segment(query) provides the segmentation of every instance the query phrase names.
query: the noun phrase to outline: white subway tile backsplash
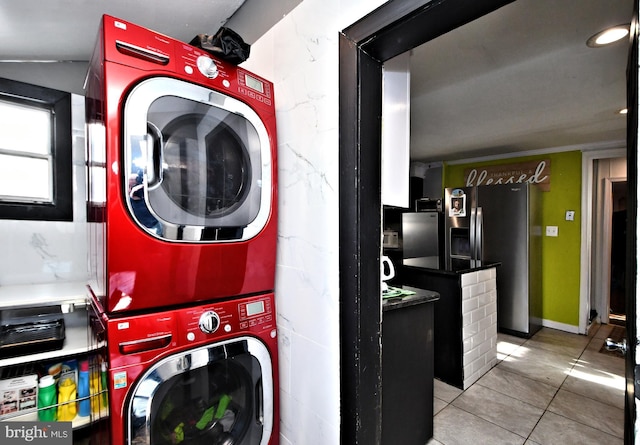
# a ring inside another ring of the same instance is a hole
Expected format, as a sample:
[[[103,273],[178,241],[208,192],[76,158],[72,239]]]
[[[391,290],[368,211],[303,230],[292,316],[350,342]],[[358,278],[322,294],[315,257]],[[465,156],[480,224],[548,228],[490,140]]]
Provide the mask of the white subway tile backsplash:
[[[492,326],[491,318],[490,316],[486,316],[479,320],[478,323],[478,328],[483,331],[488,332],[489,330]]]
[[[475,284],[478,282],[478,273],[476,272],[472,272],[462,275],[461,280],[461,285],[463,288],[470,285]]]
[[[486,293],[487,292],[484,293],[478,297],[479,299],[479,305],[484,307],[485,306],[489,305],[491,303],[492,299],[491,293]]]
[[[483,306],[479,305],[477,309],[473,310],[471,313],[471,319],[472,323],[477,323],[485,318],[486,318],[486,310],[485,306]]]
[[[474,298],[470,299],[462,302],[462,308],[463,314],[466,313],[470,312],[478,307],[478,300]]]
[[[495,270],[493,269],[485,269],[477,272],[478,277],[477,275],[478,282],[483,282],[492,280],[491,279],[491,270]]]
[[[483,282],[480,282],[480,283],[470,286],[470,292],[472,297],[477,297],[485,293],[485,286]]]
[[[497,361],[497,296],[495,280],[495,268],[462,275],[461,279],[463,302],[462,300],[463,332],[463,366],[464,378],[463,385],[465,390],[494,366]]]
[[[479,324],[477,323],[472,323],[468,325],[463,327],[463,340],[478,334],[479,330]]]

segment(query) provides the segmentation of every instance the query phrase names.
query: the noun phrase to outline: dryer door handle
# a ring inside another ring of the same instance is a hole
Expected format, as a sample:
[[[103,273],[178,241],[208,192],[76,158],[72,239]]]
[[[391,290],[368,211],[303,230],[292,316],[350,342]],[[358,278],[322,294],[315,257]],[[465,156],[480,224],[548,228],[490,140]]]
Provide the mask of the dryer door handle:
[[[158,127],[151,122],[147,122],[148,139],[147,156],[147,186],[151,189],[157,187],[162,183],[163,175],[162,163],[163,161],[163,138],[162,133]]]
[[[121,354],[129,354],[138,353],[161,348],[168,346],[171,342],[172,334],[144,339],[119,343],[119,349]]]

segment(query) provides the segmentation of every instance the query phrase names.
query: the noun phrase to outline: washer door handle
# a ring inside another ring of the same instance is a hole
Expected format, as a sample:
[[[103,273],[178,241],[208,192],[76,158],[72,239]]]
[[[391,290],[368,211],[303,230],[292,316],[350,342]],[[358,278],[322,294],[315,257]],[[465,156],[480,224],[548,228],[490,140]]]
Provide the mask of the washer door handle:
[[[121,354],[129,354],[138,353],[151,350],[158,349],[168,346],[171,342],[172,334],[162,336],[126,342],[119,343],[119,349]]]

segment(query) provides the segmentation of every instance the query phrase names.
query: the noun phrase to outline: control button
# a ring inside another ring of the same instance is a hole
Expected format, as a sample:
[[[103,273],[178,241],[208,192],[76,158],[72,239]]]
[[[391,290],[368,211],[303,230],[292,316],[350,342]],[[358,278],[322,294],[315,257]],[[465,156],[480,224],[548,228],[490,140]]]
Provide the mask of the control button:
[[[214,333],[218,328],[220,324],[220,320],[218,314],[213,311],[206,311],[200,316],[199,323],[199,327],[202,332],[209,334]]]
[[[218,70],[216,65],[214,61],[208,56],[202,55],[197,58],[197,66],[200,72],[206,77],[212,79],[218,76]]]
[[[275,338],[277,334],[277,330],[275,329],[273,329],[270,333],[271,338]]]
[[[194,341],[195,339],[195,334],[193,332],[189,332],[187,335],[187,340],[190,341]]]
[[[184,69],[187,74],[193,74],[193,67],[189,66],[188,64]]]
[[[226,78],[222,83],[224,87],[228,88],[230,87],[230,83]]]
[[[228,333],[231,332],[232,329],[230,325],[228,324],[224,326],[224,331]]]

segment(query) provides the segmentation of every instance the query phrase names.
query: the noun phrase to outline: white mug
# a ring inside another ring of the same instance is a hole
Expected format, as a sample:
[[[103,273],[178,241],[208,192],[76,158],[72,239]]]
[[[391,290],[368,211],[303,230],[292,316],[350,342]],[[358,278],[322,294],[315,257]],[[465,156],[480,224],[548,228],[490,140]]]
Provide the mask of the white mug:
[[[395,277],[395,270],[393,264],[389,258],[389,257],[383,255],[381,258],[381,285],[382,291],[386,291],[388,288],[386,281]],[[388,269],[388,273],[386,272]]]

